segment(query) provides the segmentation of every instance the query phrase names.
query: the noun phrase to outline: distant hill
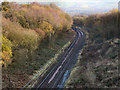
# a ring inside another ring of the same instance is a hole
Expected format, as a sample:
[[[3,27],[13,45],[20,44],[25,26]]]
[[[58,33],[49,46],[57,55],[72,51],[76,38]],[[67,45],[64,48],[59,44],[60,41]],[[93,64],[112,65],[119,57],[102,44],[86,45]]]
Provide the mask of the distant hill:
[[[108,8],[105,7],[104,9],[104,5],[103,7],[104,3],[103,4],[102,6],[102,4],[96,5],[95,6],[93,2],[93,4],[89,3],[91,4],[87,3],[86,2],[85,6],[81,4],[83,3],[75,2],[65,2],[67,3],[63,2],[40,2],[40,4],[49,4],[53,3],[59,7],[60,8],[67,13],[71,15],[87,15],[99,13],[104,13],[109,11],[114,8],[116,8],[118,7],[113,5],[113,7],[108,7],[110,8],[106,7]],[[112,4],[108,2],[107,4],[108,6]],[[89,7],[84,7],[87,6]]]

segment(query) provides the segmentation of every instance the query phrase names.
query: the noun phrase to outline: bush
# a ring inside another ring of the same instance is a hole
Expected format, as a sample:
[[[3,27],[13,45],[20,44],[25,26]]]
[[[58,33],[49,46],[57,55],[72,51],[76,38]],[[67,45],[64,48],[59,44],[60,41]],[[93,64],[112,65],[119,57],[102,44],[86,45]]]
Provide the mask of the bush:
[[[47,22],[43,21],[40,25],[40,28],[45,32],[47,36],[51,38],[52,34],[54,34],[54,31],[52,25]]]
[[[7,7],[10,6],[9,11],[7,12],[3,12],[2,23],[3,34],[8,40],[12,42],[13,46],[12,48],[14,57],[13,58],[15,62],[15,59],[17,63],[17,56],[21,58],[18,60],[22,60],[22,57],[19,56],[23,55],[20,53],[24,51],[27,53],[25,53],[29,60],[32,60],[32,55],[38,47],[39,44],[39,47],[42,41],[47,42],[46,45],[46,46],[51,44],[54,37],[54,35],[57,36],[60,32],[65,31],[70,28],[72,23],[72,19],[69,15],[65,13],[61,10],[55,5],[54,4],[46,5],[40,5],[39,3],[23,4],[22,5],[20,4],[9,2],[10,3],[6,3],[3,5]],[[53,35],[53,38],[52,37]]]
[[[12,45],[11,41],[7,39],[7,38],[3,36],[2,39],[2,58],[4,66],[7,67],[9,63],[10,64],[11,63],[12,51]]]
[[[91,15],[87,17],[81,17],[83,16],[76,17],[76,16],[72,19],[74,19],[74,24],[77,25],[87,27],[89,30],[91,35],[90,37],[94,39],[98,37],[102,38],[103,40],[107,40],[112,38],[120,36],[118,30],[117,26],[120,22],[118,20],[118,15],[120,15],[120,13],[117,12],[119,11],[115,9],[107,13],[101,14]]]
[[[6,21],[2,24],[3,26],[3,33],[13,44],[13,49],[16,49],[14,50],[19,49],[17,50],[22,49],[27,49],[28,53],[27,56],[28,54],[29,59],[32,57],[30,57],[32,53],[35,49],[37,49],[40,38],[41,39],[38,34],[38,33],[33,30],[29,29],[25,29],[21,27],[18,23],[11,22],[10,20],[4,18],[3,21]]]
[[[37,47],[37,43],[39,39],[38,35],[34,30],[28,29],[24,29],[17,23],[12,22],[6,19],[3,19],[3,21],[6,21],[2,24],[3,26],[3,34],[10,40],[16,45],[14,46],[18,46],[19,47],[20,46],[24,48],[31,48],[32,49]]]
[[[2,11],[8,12],[10,7],[9,2],[5,1],[6,2],[2,2]]]
[[[14,20],[20,23],[22,27],[30,29],[34,29],[39,28],[40,23],[44,21],[47,22],[52,25],[52,26],[56,33],[59,30],[64,30],[64,27],[68,27],[65,29],[69,29],[71,26],[72,22],[72,18],[67,14],[60,10],[57,6],[53,4],[47,5],[41,5],[38,3],[33,3],[29,4],[19,5],[15,3],[11,3],[13,4],[10,3],[10,6],[11,4],[10,12],[9,13],[5,13],[3,14],[6,18],[10,18],[10,20]]]

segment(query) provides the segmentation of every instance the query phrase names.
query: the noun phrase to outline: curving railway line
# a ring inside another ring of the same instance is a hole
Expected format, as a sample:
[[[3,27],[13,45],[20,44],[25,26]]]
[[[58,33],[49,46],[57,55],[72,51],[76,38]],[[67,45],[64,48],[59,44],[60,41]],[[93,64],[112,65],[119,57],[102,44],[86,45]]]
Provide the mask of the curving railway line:
[[[39,78],[37,82],[34,86],[35,89],[36,87],[36,90],[39,90],[43,88],[63,88],[64,86],[65,81],[66,81],[69,76],[70,72],[72,68],[75,64],[77,60],[78,55],[80,51],[83,47],[85,40],[85,34],[81,31],[78,29],[74,28],[74,30],[76,33],[76,35],[74,39],[71,43],[66,49],[60,56],[59,58],[58,56],[58,62],[56,64],[52,65],[50,69],[48,71],[44,76],[40,77]]]

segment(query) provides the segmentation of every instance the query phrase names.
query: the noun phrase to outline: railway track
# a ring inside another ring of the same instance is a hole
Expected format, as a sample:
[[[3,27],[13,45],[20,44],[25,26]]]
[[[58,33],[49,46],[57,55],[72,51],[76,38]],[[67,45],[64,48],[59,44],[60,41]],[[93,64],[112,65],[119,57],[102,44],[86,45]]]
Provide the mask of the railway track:
[[[36,88],[36,90],[38,90],[42,88],[59,88],[58,86],[62,85],[60,84],[66,81],[63,80],[63,79],[65,75],[63,75],[67,72],[65,71],[69,71],[70,72],[72,68],[75,64],[77,60],[77,57],[84,44],[85,38],[85,36],[83,32],[79,30],[75,29],[74,29],[76,33],[76,36],[72,43],[71,43],[67,49],[62,55],[62,56],[58,58],[58,62],[48,70],[50,72],[47,72],[44,76],[39,78],[39,82],[38,80],[35,86],[34,84],[34,88]]]

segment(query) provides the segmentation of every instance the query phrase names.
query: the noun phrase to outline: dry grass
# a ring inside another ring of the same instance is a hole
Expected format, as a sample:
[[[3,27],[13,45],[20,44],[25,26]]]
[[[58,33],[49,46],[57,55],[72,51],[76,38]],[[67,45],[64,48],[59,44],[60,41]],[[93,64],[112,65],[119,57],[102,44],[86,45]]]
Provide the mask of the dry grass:
[[[83,87],[92,88],[114,88],[119,87],[120,76],[118,70],[118,65],[119,67],[118,60],[118,56],[117,51],[118,53],[118,46],[117,48],[118,40],[116,44],[115,41],[119,39],[113,39],[112,41],[111,39],[109,43],[108,41],[100,44],[92,44],[92,42],[88,44],[87,45],[84,49],[82,54],[81,57],[76,65],[76,66],[73,70],[71,76],[70,74],[69,82],[66,83],[66,87],[79,88],[85,88]],[[114,45],[110,43],[113,42],[114,44]],[[103,54],[103,52],[105,53],[107,54]]]

